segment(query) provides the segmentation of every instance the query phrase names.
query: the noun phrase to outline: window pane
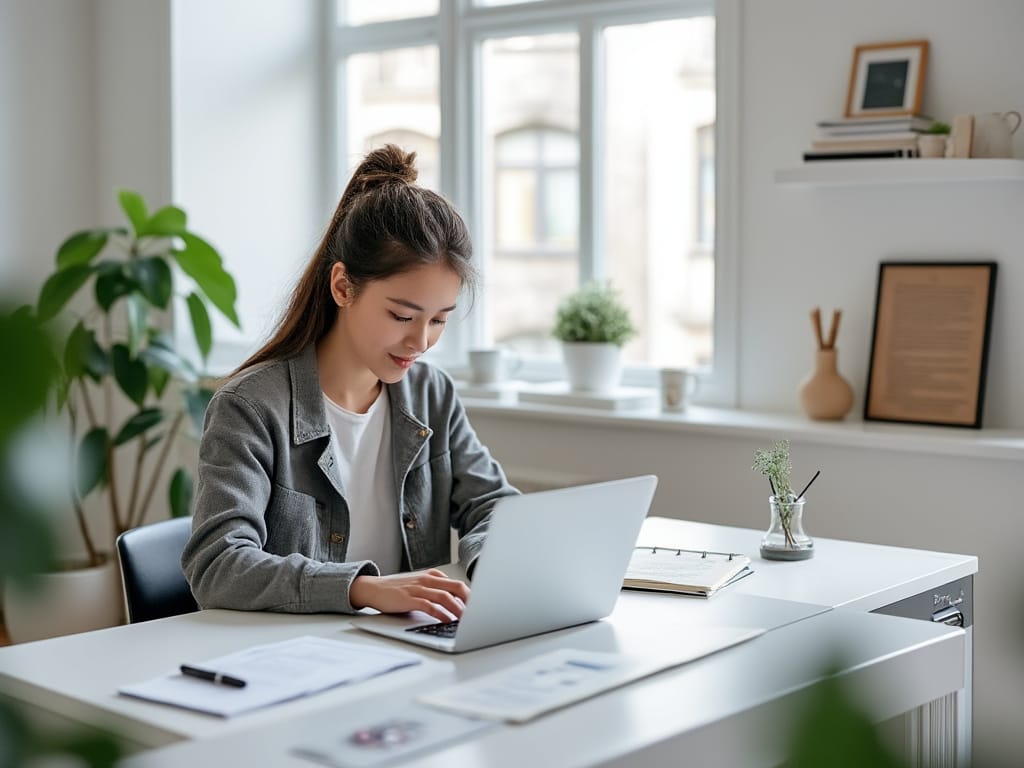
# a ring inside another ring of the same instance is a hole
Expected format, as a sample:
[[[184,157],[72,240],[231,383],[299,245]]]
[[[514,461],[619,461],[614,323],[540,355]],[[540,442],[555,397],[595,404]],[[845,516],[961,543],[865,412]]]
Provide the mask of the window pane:
[[[377,22],[436,15],[439,7],[438,0],[387,0],[383,2],[379,0],[337,0],[337,10],[339,19],[350,25],[358,25]]]
[[[512,346],[531,356],[556,357],[560,352],[550,333],[558,301],[579,284],[578,233],[578,37],[574,34],[552,34],[487,40],[484,44],[482,59],[483,126],[485,153],[484,208],[486,220],[483,253],[485,278],[487,340]]]
[[[605,178],[605,235],[610,277],[628,303],[640,333],[626,348],[627,361],[672,366],[710,364],[712,351],[712,323],[714,284],[713,237],[714,195],[714,147],[706,128],[715,122],[714,19],[708,16],[606,29],[604,35],[606,51]]]
[[[388,143],[395,143],[407,150],[417,152],[418,184],[435,189],[439,187],[439,161],[440,113],[438,95],[438,52],[435,46],[428,46],[354,55],[348,58],[347,103],[340,118],[347,124],[348,147],[339,152],[339,179],[344,183],[355,165],[368,150]]]

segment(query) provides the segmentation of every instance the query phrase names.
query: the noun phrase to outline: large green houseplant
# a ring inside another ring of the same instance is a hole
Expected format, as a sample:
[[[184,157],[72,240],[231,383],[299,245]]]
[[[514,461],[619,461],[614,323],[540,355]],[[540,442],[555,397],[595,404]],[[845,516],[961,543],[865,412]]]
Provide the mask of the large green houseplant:
[[[563,353],[570,389],[583,392],[605,393],[617,387],[621,374],[621,348],[636,332],[627,308],[609,283],[588,283],[564,299],[557,308],[553,335],[562,342]]]
[[[214,246],[188,229],[185,211],[170,204],[151,213],[141,195],[123,188],[116,194],[129,225],[77,231],[63,242],[56,255],[56,269],[43,284],[36,307],[38,322],[55,324],[62,340],[56,398],[58,408],[65,411],[73,439],[70,501],[91,565],[98,565],[114,542],[98,542],[82,505],[87,496],[105,490],[112,536],[141,524],[167,466],[175,440],[190,423],[198,433],[212,392],[204,383],[203,370],[213,342],[209,304],[237,326],[235,283]],[[167,312],[176,296],[184,301],[201,361],[195,362],[181,352],[167,329]],[[188,514],[192,491],[191,474],[181,466],[171,476],[168,489],[171,514]],[[181,280],[176,271],[188,278],[186,287],[179,289]]]

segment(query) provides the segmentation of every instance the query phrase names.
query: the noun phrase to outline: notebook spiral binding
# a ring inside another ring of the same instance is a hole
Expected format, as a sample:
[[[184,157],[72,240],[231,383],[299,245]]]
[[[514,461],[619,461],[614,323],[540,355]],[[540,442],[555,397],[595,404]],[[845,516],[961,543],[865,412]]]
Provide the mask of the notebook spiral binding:
[[[652,554],[656,554],[659,549],[665,551],[674,552],[678,556],[685,552],[695,554],[701,554],[702,559],[706,559],[709,554],[718,556],[727,557],[730,561],[739,555],[739,553],[725,552],[697,549],[691,549],[672,547],[644,546],[638,546],[633,549],[644,550],[650,550]]]

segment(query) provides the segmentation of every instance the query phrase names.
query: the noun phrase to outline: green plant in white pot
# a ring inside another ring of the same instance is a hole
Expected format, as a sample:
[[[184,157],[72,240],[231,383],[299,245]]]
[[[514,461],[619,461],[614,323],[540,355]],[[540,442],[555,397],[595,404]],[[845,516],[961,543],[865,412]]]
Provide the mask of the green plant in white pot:
[[[34,311],[38,322],[52,328],[59,340],[55,400],[69,427],[71,480],[68,499],[76,532],[85,547],[86,562],[64,569],[68,575],[76,571],[104,571],[96,576],[118,584],[112,556],[116,536],[143,523],[160,487],[164,487],[171,515],[189,514],[192,494],[191,473],[183,467],[174,468],[176,438],[189,431],[198,435],[212,391],[203,372],[212,343],[210,304],[237,326],[235,280],[224,270],[220,255],[205,239],[188,230],[185,211],[170,205],[150,213],[140,194],[119,189],[118,199],[129,225],[74,232],[58,249],[55,269],[43,285]],[[168,329],[168,311],[176,298],[189,317],[200,361],[194,361],[180,351]],[[5,614],[13,636],[17,635],[21,606],[39,618],[39,595],[25,595],[23,602],[5,593]],[[77,609],[85,620],[102,626],[117,623],[91,614],[93,609]],[[73,595],[79,587],[65,583],[57,590]],[[55,634],[51,627],[42,627],[34,636]],[[105,524],[95,516],[106,507]],[[101,508],[93,510],[86,505],[90,498]],[[182,273],[188,284],[178,292]],[[119,598],[113,609],[120,614]]]
[[[562,342],[564,360],[571,390],[584,392],[605,393],[615,389],[621,377],[621,350],[623,345],[637,333],[628,310],[609,283],[588,283],[562,301],[557,310],[553,335]]]

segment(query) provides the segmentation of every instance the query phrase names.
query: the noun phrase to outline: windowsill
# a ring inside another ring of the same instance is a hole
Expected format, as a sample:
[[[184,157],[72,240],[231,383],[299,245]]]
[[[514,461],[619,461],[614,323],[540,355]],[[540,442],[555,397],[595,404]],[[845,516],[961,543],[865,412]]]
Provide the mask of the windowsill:
[[[531,419],[547,422],[623,427],[724,437],[782,439],[824,445],[964,457],[1024,461],[1024,430],[968,429],[868,422],[852,418],[839,422],[812,421],[798,413],[775,413],[692,406],[683,414],[662,413],[654,410],[621,412],[603,411],[552,405],[462,398],[468,414],[502,418]]]

